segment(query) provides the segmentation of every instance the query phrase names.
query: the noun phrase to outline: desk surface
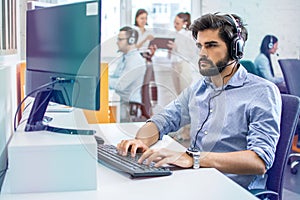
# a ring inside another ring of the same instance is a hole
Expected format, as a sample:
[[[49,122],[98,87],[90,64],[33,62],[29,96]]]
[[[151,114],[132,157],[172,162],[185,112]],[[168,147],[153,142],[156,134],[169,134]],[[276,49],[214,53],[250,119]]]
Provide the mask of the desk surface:
[[[87,199],[91,200],[108,199],[128,199],[132,200],[137,199],[149,200],[158,199],[185,199],[189,198],[217,200],[222,199],[257,199],[253,195],[218,171],[212,168],[202,168],[197,170],[189,169],[174,171],[171,176],[150,178],[144,178],[132,179],[126,174],[115,171],[100,164],[97,165],[97,190],[85,191],[64,192],[52,193],[38,193],[16,194],[5,194],[5,183],[0,198],[2,200],[37,200],[44,199],[51,200],[64,199],[77,200]],[[110,124],[92,125],[93,129],[97,130],[97,135],[102,136],[107,143],[115,144],[124,139],[133,137],[136,131],[143,123],[132,123],[130,124]],[[155,146],[157,147],[162,146],[173,149],[184,150],[184,148],[169,137],[165,137],[162,141]]]

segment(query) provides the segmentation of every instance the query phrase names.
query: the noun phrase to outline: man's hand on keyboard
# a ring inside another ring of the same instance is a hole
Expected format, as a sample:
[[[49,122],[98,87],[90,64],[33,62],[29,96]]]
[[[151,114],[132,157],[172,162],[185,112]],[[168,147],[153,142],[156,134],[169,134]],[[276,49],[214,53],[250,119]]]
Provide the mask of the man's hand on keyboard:
[[[126,156],[128,152],[130,152],[132,157],[135,157],[137,152],[145,152],[145,151],[150,148],[141,141],[142,140],[136,139],[133,139],[129,140],[123,140],[117,145],[117,149],[120,155]]]
[[[170,150],[165,148],[160,148],[162,149],[149,149],[144,152],[140,158],[139,157],[138,163],[142,163],[145,161],[148,166],[151,162],[155,162],[155,167],[160,167],[166,164],[170,164],[178,166],[184,168],[190,168],[193,164],[192,158],[189,156],[184,152],[178,152]]]

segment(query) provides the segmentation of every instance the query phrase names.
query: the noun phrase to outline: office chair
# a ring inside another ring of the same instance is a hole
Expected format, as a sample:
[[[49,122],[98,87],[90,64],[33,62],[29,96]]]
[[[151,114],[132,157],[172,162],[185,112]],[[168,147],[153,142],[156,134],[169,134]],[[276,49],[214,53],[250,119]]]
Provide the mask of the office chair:
[[[300,81],[299,77],[300,71],[300,60],[298,59],[280,59],[279,62],[284,78],[287,90],[287,93],[293,95],[300,97]],[[296,135],[297,135],[294,139],[294,143],[292,146],[292,150],[296,152],[297,153],[292,153],[290,154],[288,163],[291,164],[291,173],[296,175],[297,171],[297,165],[299,165],[300,159],[300,150],[299,152],[300,146],[300,118],[299,118],[297,127],[296,131]],[[291,161],[294,160],[293,162]]]
[[[254,74],[258,76],[260,76],[260,74],[255,65],[252,61],[248,60],[240,60],[239,63],[245,67],[248,72]]]
[[[152,113],[152,109],[157,103],[157,86],[156,86],[154,73],[153,66],[152,62],[147,62],[146,67],[146,71],[144,77],[141,93],[142,99],[142,103],[136,102],[129,102],[130,108],[129,112],[130,116],[130,121],[145,121],[151,117]]]
[[[294,136],[297,124],[300,108],[299,110],[300,105],[300,101],[299,97],[292,95],[285,94],[281,94],[282,100],[282,109],[280,129],[280,137],[277,146],[275,154],[275,159],[272,167],[267,171],[268,179],[266,185],[266,189],[256,189],[250,190],[250,192],[261,199],[277,200],[281,200],[282,198],[283,180],[284,170],[288,161],[288,157],[292,143],[292,139]]]

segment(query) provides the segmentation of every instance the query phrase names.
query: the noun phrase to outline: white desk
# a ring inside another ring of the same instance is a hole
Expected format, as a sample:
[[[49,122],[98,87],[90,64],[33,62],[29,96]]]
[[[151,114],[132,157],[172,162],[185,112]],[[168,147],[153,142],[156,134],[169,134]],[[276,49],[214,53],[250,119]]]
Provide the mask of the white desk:
[[[12,194],[5,194],[5,182],[3,189],[3,193],[0,197],[1,200],[39,200],[43,199],[52,200],[62,199],[65,200],[79,200],[86,199],[90,200],[109,199],[128,199],[132,200],[139,199],[147,200],[160,199],[206,199],[213,200],[228,199],[232,200],[237,199],[249,200],[257,198],[215,169],[209,168],[196,170],[190,169],[174,171],[171,176],[150,178],[131,179],[127,174],[117,172],[98,163],[97,170],[97,190],[85,191],[42,193]],[[132,137],[137,129],[143,124],[141,123],[134,123],[130,124],[113,124],[91,125],[97,132],[97,134],[103,137],[105,141],[114,144],[118,143],[120,140]],[[183,148],[169,137],[167,137],[157,145],[167,146],[169,148],[174,148],[178,149]],[[8,180],[10,177],[6,177]]]

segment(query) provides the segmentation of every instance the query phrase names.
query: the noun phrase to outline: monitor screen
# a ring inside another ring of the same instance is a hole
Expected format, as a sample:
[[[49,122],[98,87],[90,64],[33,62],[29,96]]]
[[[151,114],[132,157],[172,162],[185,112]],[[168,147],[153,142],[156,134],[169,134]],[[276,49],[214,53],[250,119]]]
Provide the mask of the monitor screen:
[[[51,101],[69,106],[93,110],[100,110],[100,54],[101,8],[101,1],[88,1],[83,2],[55,6],[32,10],[27,11],[26,51],[26,94],[35,97],[35,101],[33,105],[34,112],[31,111],[29,122],[35,123],[41,121],[48,103],[47,101]],[[46,107],[39,104],[47,104]]]

